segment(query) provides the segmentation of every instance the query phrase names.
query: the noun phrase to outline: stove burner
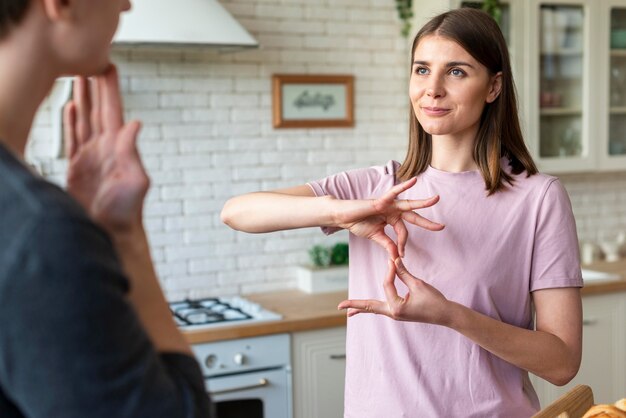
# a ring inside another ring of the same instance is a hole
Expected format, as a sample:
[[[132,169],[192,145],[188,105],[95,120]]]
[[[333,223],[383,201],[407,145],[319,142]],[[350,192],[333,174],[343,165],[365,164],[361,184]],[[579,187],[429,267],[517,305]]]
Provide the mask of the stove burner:
[[[249,301],[240,297],[224,298],[208,298],[192,300],[187,300],[170,303],[170,308],[176,323],[180,328],[187,329],[203,328],[212,326],[227,325],[236,322],[254,322],[281,319],[280,315],[274,313],[266,310],[257,304]]]
[[[183,326],[203,324],[207,324],[226,321],[234,321],[248,319],[252,319],[252,316],[245,313],[240,309],[232,306],[225,301],[215,298],[207,298],[209,299],[191,300],[169,304],[178,326]]]

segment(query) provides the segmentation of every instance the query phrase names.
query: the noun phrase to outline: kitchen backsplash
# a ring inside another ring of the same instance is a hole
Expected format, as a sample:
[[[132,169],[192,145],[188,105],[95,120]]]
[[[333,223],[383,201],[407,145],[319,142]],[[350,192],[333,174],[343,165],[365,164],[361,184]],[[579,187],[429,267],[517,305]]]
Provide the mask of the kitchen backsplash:
[[[347,239],[345,232],[327,238],[317,229],[254,235],[234,232],[222,224],[218,215],[227,197],[245,192],[291,186],[351,168],[382,164],[391,159],[403,159],[406,144],[408,107],[407,86],[409,66],[407,42],[399,36],[400,26],[393,1],[387,0],[262,0],[224,0],[220,1],[259,41],[261,48],[224,54],[207,48],[137,48],[113,51],[114,60],[119,66],[128,118],[138,118],[144,123],[139,146],[153,183],[144,213],[159,276],[168,299],[280,290],[295,287],[295,265],[307,262],[307,250],[316,243],[328,244]],[[348,129],[273,129],[271,122],[271,75],[275,73],[350,74],[355,76],[355,127]],[[563,176],[563,181],[571,196],[581,240],[597,239],[599,232],[626,228],[626,173]],[[43,107],[36,120],[27,157],[49,178],[63,186],[67,160],[48,157],[52,137],[49,107]]]

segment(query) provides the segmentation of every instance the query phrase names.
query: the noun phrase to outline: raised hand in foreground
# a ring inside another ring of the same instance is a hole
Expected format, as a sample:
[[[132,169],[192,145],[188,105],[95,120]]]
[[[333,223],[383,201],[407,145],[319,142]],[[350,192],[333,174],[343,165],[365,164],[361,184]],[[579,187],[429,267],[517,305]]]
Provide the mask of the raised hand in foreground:
[[[389,269],[383,283],[386,301],[372,300],[344,300],[338,305],[338,309],[348,309],[348,317],[363,313],[381,314],[396,320],[418,322],[444,325],[447,321],[447,308],[449,301],[435,288],[410,274],[403,264],[400,258],[396,258],[395,261],[388,260]],[[408,288],[408,292],[403,298],[399,295],[394,283],[396,274]]]
[[[84,207],[93,220],[113,235],[126,232],[133,227],[141,224],[143,204],[149,185],[149,181],[136,147],[136,141],[140,126],[139,121],[124,123],[122,102],[119,88],[118,75],[115,66],[111,65],[104,74],[96,76],[89,80],[83,77],[76,77],[74,85],[73,100],[68,103],[64,110],[64,126],[66,151],[69,162],[67,185],[68,192]]]
[[[91,218],[109,233],[130,283],[129,302],[134,306],[139,318],[157,351],[191,353],[189,346],[175,325],[156,276],[142,219],[143,202],[150,184],[136,147],[136,140],[140,125],[137,120],[124,124],[122,105],[116,68],[112,65],[105,73],[89,80],[77,76],[74,87],[74,98],[64,109],[65,138],[69,162],[67,190],[86,210]]]

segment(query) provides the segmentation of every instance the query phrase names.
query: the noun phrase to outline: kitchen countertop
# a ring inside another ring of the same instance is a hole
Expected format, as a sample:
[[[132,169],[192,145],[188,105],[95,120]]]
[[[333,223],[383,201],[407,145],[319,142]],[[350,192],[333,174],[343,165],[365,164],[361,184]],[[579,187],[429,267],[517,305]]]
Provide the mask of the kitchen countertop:
[[[595,281],[585,285],[585,287],[580,291],[583,296],[600,294],[613,292],[626,291],[626,258],[615,262],[607,262],[601,261],[586,265],[582,265],[584,269],[599,271],[609,273],[615,273],[621,276],[621,278],[617,280]]]
[[[347,291],[343,291],[328,293],[308,294],[298,290],[291,290],[278,292],[246,295],[247,299],[257,303],[267,309],[283,315],[283,319],[276,321],[261,322],[248,325],[234,325],[205,330],[187,331],[183,333],[190,344],[282,333],[298,332],[309,330],[345,326],[346,322],[346,312],[337,310],[338,303],[347,298]],[[594,295],[612,292],[626,291],[626,259],[611,263],[605,262],[598,262],[583,266],[586,269],[619,274],[622,279],[602,281],[594,281],[586,285],[581,292],[583,296]]]

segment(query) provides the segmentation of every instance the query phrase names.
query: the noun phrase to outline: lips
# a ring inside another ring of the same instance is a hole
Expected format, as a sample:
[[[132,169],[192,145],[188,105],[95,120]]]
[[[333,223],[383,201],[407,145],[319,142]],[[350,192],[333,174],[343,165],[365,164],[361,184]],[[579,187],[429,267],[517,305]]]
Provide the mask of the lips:
[[[438,107],[423,106],[421,108],[424,113],[431,116],[441,116],[447,114],[450,110],[450,109]]]

